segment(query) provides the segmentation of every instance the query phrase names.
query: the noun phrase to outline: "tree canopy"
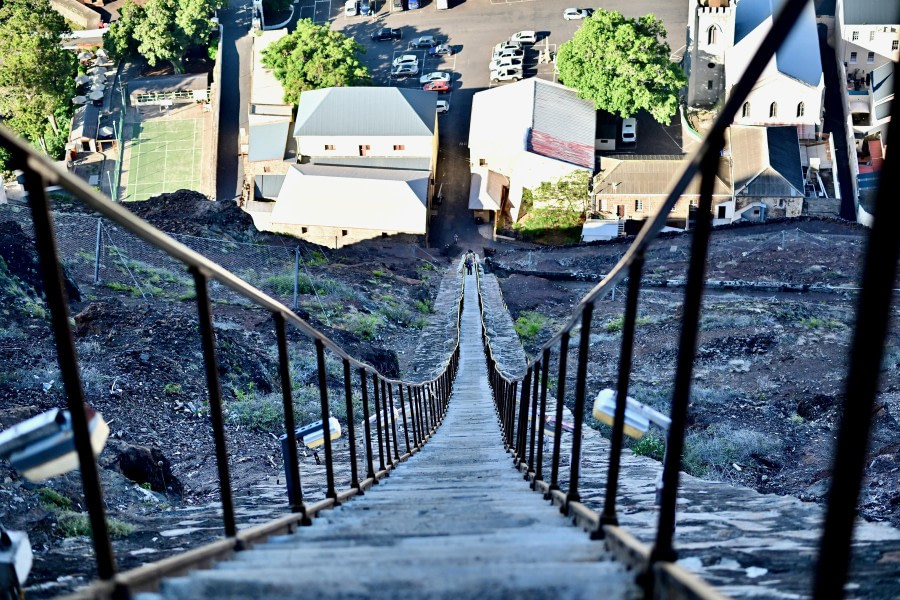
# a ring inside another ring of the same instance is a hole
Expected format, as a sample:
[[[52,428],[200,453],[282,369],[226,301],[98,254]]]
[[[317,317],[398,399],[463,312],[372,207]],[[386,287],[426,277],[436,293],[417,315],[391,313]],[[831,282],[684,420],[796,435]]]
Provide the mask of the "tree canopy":
[[[142,55],[152,67],[159,61],[171,60],[176,70],[182,71],[182,58],[192,46],[205,45],[213,26],[210,19],[215,10],[222,5],[222,0],[149,0],[142,8],[128,0],[121,10],[120,19],[112,24],[104,40],[104,46],[111,55],[120,58],[127,58],[136,54]]]
[[[0,112],[6,124],[20,135],[41,146],[45,151],[56,154],[59,134],[57,120],[65,121],[72,109],[71,99],[75,90],[74,78],[77,73],[77,60],[74,54],[60,46],[61,37],[72,32],[61,15],[51,8],[48,0],[5,0],[0,7],[0,108]]]
[[[304,91],[336,86],[353,86],[370,85],[371,79],[368,69],[358,58],[366,51],[361,44],[341,33],[329,29],[327,25],[317,25],[307,18],[298,21],[294,32],[269,45],[263,56],[263,65],[271,69],[285,89],[284,100],[286,104],[295,104],[299,102],[300,93]]]
[[[669,59],[671,49],[665,41],[666,31],[661,21],[651,14],[636,19],[624,17],[620,12],[597,9],[591,18],[585,19],[573,38],[560,47],[557,58],[560,81],[578,91],[580,97],[592,100],[596,107],[626,118],[643,109],[648,111],[657,121],[668,124],[676,112],[679,92],[686,84],[686,79],[680,67]]]

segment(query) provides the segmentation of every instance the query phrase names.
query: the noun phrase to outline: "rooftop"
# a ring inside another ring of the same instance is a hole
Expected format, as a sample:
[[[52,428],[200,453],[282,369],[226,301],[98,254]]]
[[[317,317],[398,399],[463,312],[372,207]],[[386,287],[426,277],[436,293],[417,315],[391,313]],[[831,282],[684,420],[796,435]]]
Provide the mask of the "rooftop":
[[[251,105],[284,105],[284,90],[281,84],[270,69],[265,68],[262,63],[263,53],[268,46],[287,35],[287,29],[263,31],[253,38],[250,99]]]
[[[900,4],[895,0],[843,0],[844,23],[848,25],[885,25],[900,24]]]
[[[293,136],[354,136],[358,135],[377,136],[433,136],[437,126],[436,105],[437,93],[392,87],[334,87],[303,92],[300,98]]]

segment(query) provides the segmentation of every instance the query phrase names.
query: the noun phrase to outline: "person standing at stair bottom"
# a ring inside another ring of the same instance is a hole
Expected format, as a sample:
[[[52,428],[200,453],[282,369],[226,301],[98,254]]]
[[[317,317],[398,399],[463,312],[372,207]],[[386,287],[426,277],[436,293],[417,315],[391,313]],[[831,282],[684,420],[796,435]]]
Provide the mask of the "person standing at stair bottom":
[[[467,251],[465,257],[464,262],[466,269],[467,275],[473,275],[474,259],[474,255],[471,249]]]

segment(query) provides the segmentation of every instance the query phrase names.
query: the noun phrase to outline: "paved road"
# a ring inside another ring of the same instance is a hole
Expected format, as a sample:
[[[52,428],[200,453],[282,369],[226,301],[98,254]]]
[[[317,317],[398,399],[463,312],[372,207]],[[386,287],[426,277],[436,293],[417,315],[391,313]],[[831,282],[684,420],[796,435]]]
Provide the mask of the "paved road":
[[[218,13],[223,29],[222,72],[220,114],[220,124],[218,144],[217,185],[216,196],[218,200],[232,199],[239,195],[244,176],[243,167],[237,156],[239,128],[245,127],[248,119],[247,108],[249,101],[250,58],[252,37],[249,31],[251,17],[250,0],[233,0]]]
[[[235,555],[235,559],[187,576],[164,581],[159,595],[145,595],[146,600],[184,600],[198,598],[475,598],[495,600],[526,597],[537,600],[613,598],[624,599],[641,597],[633,576],[619,562],[613,562],[602,542],[594,541],[530,489],[503,448],[498,420],[492,403],[482,345],[475,276],[467,276],[462,320],[460,366],[445,419],[427,445],[378,485],[345,505],[319,515],[312,525]]]

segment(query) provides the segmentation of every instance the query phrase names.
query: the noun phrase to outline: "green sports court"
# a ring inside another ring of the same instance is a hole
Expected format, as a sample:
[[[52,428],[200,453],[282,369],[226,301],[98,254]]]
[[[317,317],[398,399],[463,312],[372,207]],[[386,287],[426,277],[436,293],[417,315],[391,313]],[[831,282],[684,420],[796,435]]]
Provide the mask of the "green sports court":
[[[172,192],[180,189],[201,190],[201,178],[203,154],[203,119],[154,120],[132,124],[132,135],[127,147],[130,156],[127,163],[127,182],[123,201],[142,201],[165,192]]]

